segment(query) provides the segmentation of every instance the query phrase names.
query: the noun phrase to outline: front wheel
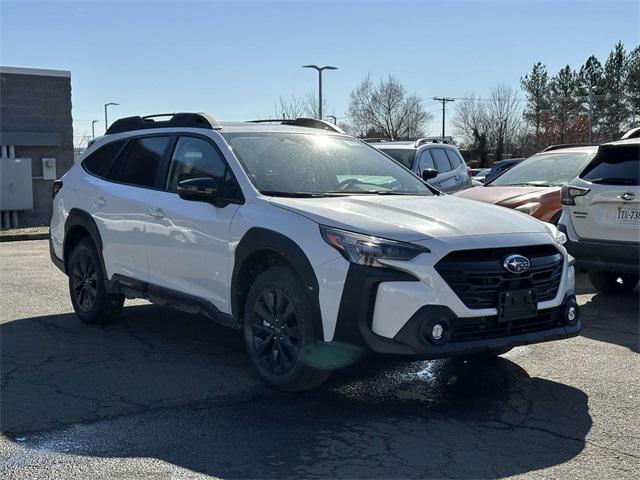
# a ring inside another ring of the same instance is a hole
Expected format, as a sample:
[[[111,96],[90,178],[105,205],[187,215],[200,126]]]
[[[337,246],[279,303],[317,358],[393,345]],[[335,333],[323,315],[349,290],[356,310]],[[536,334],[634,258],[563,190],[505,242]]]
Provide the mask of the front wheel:
[[[598,292],[606,294],[622,294],[631,292],[639,282],[639,275],[627,273],[620,274],[608,271],[590,271],[589,276],[591,283]]]
[[[312,366],[310,360],[314,350],[314,346],[320,339],[320,333],[313,321],[313,313],[300,279],[291,268],[281,266],[267,269],[259,275],[251,287],[247,296],[244,312],[244,334],[246,346],[252,362],[265,382],[274,388],[285,391],[301,391],[311,389],[321,384],[328,378],[330,371]]]
[[[110,294],[106,291],[105,282],[105,276],[99,256],[93,242],[88,238],[84,238],[75,247],[70,256],[68,264],[70,297],[76,314],[84,323],[93,324],[105,324],[110,322],[121,312],[124,302],[124,295]]]

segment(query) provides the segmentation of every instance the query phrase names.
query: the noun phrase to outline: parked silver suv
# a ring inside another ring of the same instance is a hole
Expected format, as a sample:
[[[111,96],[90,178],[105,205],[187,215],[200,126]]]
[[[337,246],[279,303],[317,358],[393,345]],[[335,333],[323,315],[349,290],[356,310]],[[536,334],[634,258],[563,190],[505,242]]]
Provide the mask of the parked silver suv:
[[[457,148],[437,138],[422,138],[415,141],[389,141],[382,139],[364,139],[375,147],[395,159],[421,177],[425,170],[435,170],[438,175],[427,180],[429,184],[444,192],[451,193],[471,186],[471,181],[466,164]]]

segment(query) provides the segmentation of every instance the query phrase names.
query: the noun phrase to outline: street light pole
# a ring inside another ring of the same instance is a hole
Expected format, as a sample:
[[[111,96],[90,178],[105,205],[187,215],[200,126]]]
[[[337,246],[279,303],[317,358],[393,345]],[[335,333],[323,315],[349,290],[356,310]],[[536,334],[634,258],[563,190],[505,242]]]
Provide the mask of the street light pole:
[[[97,120],[92,120],[91,127],[92,125],[92,138],[95,138],[95,124],[100,122]]]
[[[319,81],[319,94],[318,117],[321,121],[323,119],[322,104],[322,70],[337,70],[337,67],[331,66],[326,66],[320,67],[316,65],[306,65],[301,68],[310,68],[314,69],[318,71]]]
[[[111,102],[104,104],[104,108],[105,126],[105,133],[107,130],[109,125],[108,123],[107,112],[107,108],[110,106],[118,106],[119,104],[114,102]]]

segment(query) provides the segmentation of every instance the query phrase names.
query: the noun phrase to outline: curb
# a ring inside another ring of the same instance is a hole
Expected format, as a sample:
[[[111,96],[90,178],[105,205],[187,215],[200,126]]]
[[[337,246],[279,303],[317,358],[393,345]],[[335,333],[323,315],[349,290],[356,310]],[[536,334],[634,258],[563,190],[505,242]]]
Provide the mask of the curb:
[[[49,233],[34,233],[32,234],[24,234],[4,235],[0,235],[0,243],[5,242],[23,241],[32,240],[45,240],[49,238]]]

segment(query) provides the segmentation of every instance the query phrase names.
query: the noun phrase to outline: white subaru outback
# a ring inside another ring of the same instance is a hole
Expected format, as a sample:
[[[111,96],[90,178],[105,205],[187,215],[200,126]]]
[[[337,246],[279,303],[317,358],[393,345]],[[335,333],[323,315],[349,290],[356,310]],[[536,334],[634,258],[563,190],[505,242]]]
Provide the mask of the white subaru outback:
[[[244,123],[220,124],[207,115],[184,113],[160,121],[158,117],[132,117],[118,120],[54,186],[54,204],[51,225],[51,258],[68,275],[71,300],[78,317],[86,323],[103,324],[117,316],[126,298],[138,297],[201,314],[243,331],[248,352],[262,379],[281,390],[304,390],[320,385],[332,370],[353,361],[367,352],[426,359],[463,355],[497,355],[515,346],[576,336],[581,328],[575,296],[573,260],[562,245],[566,237],[555,228],[516,211],[440,194],[417,176],[371,146],[342,133],[323,122],[302,118],[275,124]]]

